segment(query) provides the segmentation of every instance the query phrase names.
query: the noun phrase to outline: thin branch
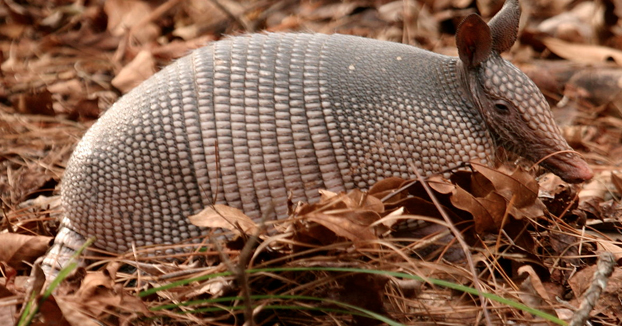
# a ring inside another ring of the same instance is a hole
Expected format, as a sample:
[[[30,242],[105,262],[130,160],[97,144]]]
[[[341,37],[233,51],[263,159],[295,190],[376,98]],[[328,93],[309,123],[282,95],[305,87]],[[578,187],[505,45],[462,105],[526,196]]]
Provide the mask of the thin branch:
[[[580,326],[585,325],[589,318],[590,314],[607,285],[609,277],[613,274],[613,268],[616,263],[615,257],[609,252],[603,252],[599,257],[596,271],[593,276],[592,283],[589,289],[585,292],[583,300],[579,308],[575,313],[568,326]]]

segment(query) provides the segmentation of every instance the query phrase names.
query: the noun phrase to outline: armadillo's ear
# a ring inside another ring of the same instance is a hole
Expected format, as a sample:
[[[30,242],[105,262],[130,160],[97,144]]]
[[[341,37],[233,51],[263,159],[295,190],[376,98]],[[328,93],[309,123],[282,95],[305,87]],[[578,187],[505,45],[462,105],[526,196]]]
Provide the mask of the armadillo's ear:
[[[518,0],[506,0],[501,10],[490,20],[489,25],[491,30],[493,41],[493,49],[499,53],[509,50],[516,40],[518,32],[521,10]]]
[[[491,52],[492,44],[491,32],[489,26],[476,14],[472,14],[465,18],[458,27],[456,35],[456,43],[461,61],[469,68],[475,67],[488,58]]]

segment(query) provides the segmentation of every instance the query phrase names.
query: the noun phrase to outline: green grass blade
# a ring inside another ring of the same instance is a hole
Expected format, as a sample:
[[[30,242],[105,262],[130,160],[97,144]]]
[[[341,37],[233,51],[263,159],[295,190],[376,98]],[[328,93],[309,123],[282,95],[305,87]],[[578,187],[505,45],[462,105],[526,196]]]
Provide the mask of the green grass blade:
[[[386,275],[407,279],[411,279],[429,283],[460,291],[474,295],[480,295],[476,289],[446,281],[432,278],[424,278],[419,276],[398,272],[342,267],[276,267],[272,268],[249,269],[245,272],[252,274],[263,273],[268,272],[272,273],[279,272],[302,272],[317,271],[336,272],[359,273]],[[484,292],[480,294],[486,298],[500,303],[535,315],[557,324],[565,326],[568,324],[557,317],[509,299],[504,298],[491,293]],[[141,297],[174,287],[188,284],[192,282],[200,281],[223,276],[230,276],[231,272],[223,272],[210,275],[206,275],[186,280],[176,282],[160,287],[147,290],[140,293]],[[354,309],[356,307],[348,307]],[[363,309],[357,307],[355,309]]]

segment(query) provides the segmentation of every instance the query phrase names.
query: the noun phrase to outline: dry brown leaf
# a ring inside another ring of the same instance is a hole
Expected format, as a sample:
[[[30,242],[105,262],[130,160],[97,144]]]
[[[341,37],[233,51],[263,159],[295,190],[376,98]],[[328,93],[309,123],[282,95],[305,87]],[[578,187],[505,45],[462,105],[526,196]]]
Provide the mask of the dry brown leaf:
[[[81,283],[81,287],[77,290],[76,296],[80,297],[86,300],[92,297],[97,294],[100,290],[105,289],[113,289],[115,284],[113,278],[107,273],[103,271],[98,271],[100,272],[87,273]]]
[[[97,325],[91,318],[96,318],[109,313],[111,308],[124,313],[119,315],[122,320],[126,320],[138,314],[149,315],[150,313],[145,305],[140,298],[126,293],[121,285],[115,284],[114,280],[116,276],[116,269],[119,265],[113,265],[103,271],[88,273],[85,277],[75,295],[65,296],[61,298],[57,298],[58,304],[67,320],[73,325]]]
[[[430,236],[435,237],[439,230],[447,230],[443,225],[439,228],[434,227],[430,228],[426,227],[422,228],[426,224],[434,224],[435,220],[442,221],[441,224],[445,224],[444,219],[440,212],[438,207],[428,197],[421,184],[417,184],[409,188],[409,192],[412,196],[388,205],[386,209],[390,210],[399,207],[404,207],[407,214],[423,217],[404,221],[403,223],[399,223],[395,228],[399,236],[405,236],[418,238],[422,238]],[[435,195],[439,201],[442,208],[445,213],[454,224],[460,229],[464,231],[465,238],[468,242],[472,240],[474,232],[475,232],[471,222],[473,219],[472,215],[466,211],[456,208],[450,199],[450,195],[436,193]],[[457,185],[451,185],[454,189]]]
[[[388,177],[390,178],[383,179],[375,183],[368,192],[370,196],[371,195],[379,199],[383,199],[388,196],[391,196],[384,202],[391,203],[397,201],[407,196],[407,192],[408,191],[404,190],[399,193],[393,193],[400,189],[407,181],[401,178],[395,177]]]
[[[547,173],[539,178],[539,197],[549,198],[550,199],[554,199],[556,196],[565,191],[566,188],[568,188],[568,184],[563,181],[560,177],[552,173]]]
[[[392,191],[397,189],[403,184],[405,180],[401,178],[397,177],[390,177],[388,178],[382,179],[377,182],[373,185],[369,191],[369,194],[373,194],[382,193],[386,191]]]
[[[108,18],[107,29],[114,36],[121,36],[128,32],[129,29],[150,15],[152,11],[152,9],[148,2],[141,1],[111,0],[107,0],[104,5],[104,10]]]
[[[353,200],[351,204],[356,206],[348,208],[369,210],[379,213],[384,212],[384,205],[381,200],[377,198],[359,190],[356,189],[348,193],[348,197]]]
[[[318,190],[318,191],[320,195],[320,202],[325,201],[327,201],[334,197],[338,196],[338,193],[323,189]]]
[[[69,80],[64,81],[60,81],[54,84],[47,86],[47,90],[53,94],[68,95],[74,95],[86,93],[85,92],[83,85],[79,80],[74,78]]]
[[[28,27],[28,26],[22,24],[18,24],[6,22],[0,25],[0,35],[6,36],[9,39],[14,39],[19,38],[22,34]]]
[[[591,265],[593,266],[588,266],[574,274],[568,281],[568,284],[571,288],[575,296],[578,298],[589,288],[593,274],[596,269],[596,265]]]
[[[23,262],[33,263],[36,259],[44,254],[47,250],[52,237],[40,236],[34,236],[11,233],[0,233],[0,243],[2,244],[0,247],[0,261],[4,261],[12,267],[17,269],[21,269],[27,267]]]
[[[473,218],[476,233],[481,234],[489,232],[496,232],[512,221],[508,216],[518,219],[526,217],[535,218],[543,216],[544,204],[537,198],[538,184],[532,176],[521,169],[517,169],[512,172],[503,166],[498,169],[472,162],[473,169],[477,171],[476,173],[465,171],[454,173],[451,178],[452,184],[446,181],[438,180],[429,184],[432,188],[443,194],[453,191],[449,199],[454,207],[470,213]]]
[[[126,93],[137,86],[156,72],[156,63],[150,51],[143,50],[138,53],[134,59],[121,70],[111,82],[112,85],[124,93]]]
[[[114,281],[116,277],[116,271],[120,265],[113,264],[108,266],[105,270],[93,273],[87,273],[78,292],[77,290],[76,296],[80,302],[95,301],[111,305],[124,311],[134,311],[142,313],[148,313],[147,309],[139,298],[125,293],[119,290],[118,286]],[[94,312],[99,311],[99,307],[96,307]]]
[[[212,35],[204,35],[184,42],[175,40],[174,41],[164,45],[156,47],[152,51],[153,56],[159,59],[159,60],[169,62],[173,60],[184,56],[188,54],[191,50],[199,48],[206,45],[215,40],[215,37]]]
[[[579,193],[579,197],[583,202],[589,198],[595,198],[599,200],[603,200],[611,190],[606,186],[610,183],[612,172],[610,171],[605,171],[596,174],[586,185],[585,183]]]
[[[99,99],[95,98],[96,99],[82,99],[77,102],[76,107],[80,109],[70,112],[70,117],[76,120],[91,119],[96,118],[100,116],[101,112],[99,105]]]
[[[519,296],[522,302],[528,306],[556,316],[555,310],[551,307],[551,303],[545,289],[537,275],[530,266],[526,265],[521,267],[525,272],[525,268],[532,271],[520,284],[520,290]],[[546,325],[546,323],[538,323],[539,319],[534,319],[528,324]],[[533,318],[532,315],[526,318]]]
[[[542,42],[546,45],[549,50],[559,56],[565,59],[580,63],[594,64],[614,60],[618,65],[622,65],[622,51],[607,47],[594,45],[574,44],[566,42],[553,38],[545,38]]]
[[[469,212],[473,217],[476,232],[481,235],[490,232],[497,232],[502,227],[503,219],[505,215],[506,207],[506,200],[498,194],[494,192],[489,193],[486,197],[475,197],[464,189],[458,186],[450,199],[452,203],[458,208]]]
[[[606,66],[600,65],[599,67],[587,68],[582,69],[573,73],[572,77],[567,81],[563,93],[565,98],[580,103],[584,109],[590,108],[591,111],[597,113],[604,110],[609,105],[619,107],[622,102],[622,69],[618,67]],[[571,101],[568,106],[573,106]],[[564,103],[569,101],[561,101]]]
[[[568,41],[576,44],[581,43],[589,43],[594,40],[595,26],[593,25],[594,21],[594,17],[603,16],[604,6],[597,5],[595,2],[583,2],[577,4],[572,10],[560,13],[539,23],[537,27],[538,31],[561,40]]]
[[[16,306],[14,305],[0,304],[0,326],[11,326],[16,325],[16,320],[15,316],[16,312]],[[0,300],[4,298],[16,295],[2,285],[0,285]]]
[[[540,277],[536,271],[534,270],[532,266],[528,265],[524,265],[517,269],[518,274],[525,273],[529,274],[530,279],[526,279],[525,282],[530,282],[532,287],[539,296],[543,299],[550,305],[554,302],[554,298],[550,297],[548,291],[544,286]]]
[[[84,319],[74,322],[72,322],[66,318],[67,314],[80,314],[74,309],[70,309],[69,311],[65,311],[61,308],[62,304],[62,300],[57,298],[52,294],[39,308],[39,325],[72,326],[94,326],[99,325],[89,318]],[[36,322],[32,325],[38,324]]]
[[[576,266],[580,266],[580,258],[579,260],[580,255],[579,248],[581,240],[580,238],[574,235],[565,233],[554,233],[549,234],[548,238],[552,249],[562,260],[572,265]]]
[[[443,219],[438,209],[435,204],[430,201],[420,197],[416,197],[408,197],[396,202],[391,204],[391,207],[398,208],[403,207],[407,214],[419,215],[424,216],[431,217],[436,219],[443,220]],[[444,211],[449,215],[451,219],[455,221],[460,219],[453,210],[448,207],[443,206]]]
[[[337,295],[338,301],[347,303],[382,315],[386,315],[386,309],[384,303],[384,290],[389,278],[383,275],[361,274],[351,274],[339,279],[338,283],[340,290],[333,293]],[[355,325],[379,325],[378,320],[355,315],[354,322]]]
[[[352,219],[339,216],[326,214],[319,212],[312,212],[304,217],[309,221],[317,223],[325,227],[333,232],[338,236],[342,237],[354,242],[377,240],[377,237],[369,227],[367,223],[367,225],[356,222]]]
[[[595,240],[597,243],[598,248],[598,252],[602,252],[603,251],[608,252],[614,255],[616,261],[621,262],[622,262],[622,247],[618,246],[614,242],[609,240],[603,239],[599,236],[595,236]],[[616,231],[616,235],[620,235]],[[618,242],[620,241],[619,239]]]
[[[571,147],[589,147],[593,145],[589,142],[594,139],[598,136],[600,132],[598,128],[594,126],[562,126],[562,135],[568,142]],[[573,110],[575,112],[579,111]]]
[[[379,220],[378,220],[370,225],[371,227],[381,224],[388,228],[390,228],[395,224],[400,221],[400,216],[404,215],[404,207],[400,207],[396,209],[388,212],[388,214],[384,216]],[[386,214],[387,212],[388,211],[383,212]]]
[[[440,176],[436,175],[429,177],[427,181],[429,186],[437,192],[438,192],[442,194],[450,194],[454,191],[455,185],[450,182],[446,179]]]
[[[470,184],[469,191],[476,197],[484,197],[490,193],[496,191],[495,187],[491,180],[490,180],[484,175],[480,173],[471,173],[470,180]],[[462,182],[457,184],[463,184]]]
[[[510,175],[501,172],[484,165],[478,164],[473,164],[473,168],[491,181],[497,191],[507,199],[509,200],[513,197],[515,197],[513,202],[516,207],[520,208],[532,205],[537,198],[538,192],[538,183],[531,175],[519,168]]]
[[[188,217],[191,223],[197,226],[213,228],[221,228],[233,231],[240,236],[240,230],[246,234],[255,234],[258,229],[257,224],[240,210],[226,205],[216,204],[206,208],[202,211],[195,215]]]
[[[598,200],[594,198],[588,198],[585,202],[581,202],[579,207],[582,211],[584,208],[586,212],[598,217],[585,222],[585,225],[596,230],[603,231],[606,233],[611,233],[609,232],[620,234],[620,221],[622,221],[622,201],[616,198],[612,198],[608,200],[604,201],[602,199]],[[590,210],[590,205],[598,206],[595,211]],[[617,238],[617,234],[616,236],[613,238]]]
[[[319,203],[308,205],[304,205],[298,214],[303,215],[316,210],[320,209],[324,211],[332,210],[357,209],[360,205],[360,201],[363,195],[362,191],[358,189],[355,189],[349,193],[340,192],[336,194],[331,192],[320,192],[324,194],[322,195]],[[356,191],[356,194],[352,193]]]
[[[365,195],[362,193],[364,192],[359,189],[353,189],[353,190],[349,192],[346,194],[341,193],[341,196],[332,198],[337,199],[345,205],[345,207],[338,207],[340,208],[335,207],[335,208],[339,209],[339,208],[355,209],[359,207],[360,207],[361,198]]]
[[[338,216],[348,219],[358,224],[368,227],[380,219],[380,215],[377,211],[362,209],[358,209],[354,210],[347,210],[343,212],[338,213]]]
[[[560,216],[564,213],[570,212],[575,208],[578,203],[575,188],[571,186],[556,175],[552,173],[546,173],[539,178],[539,182],[540,188],[538,197],[545,205],[551,214],[556,216]]]
[[[36,295],[40,294],[42,290],[46,283],[46,277],[42,269],[40,264],[34,264],[29,281],[30,284],[28,289],[30,297],[30,294],[33,293]]]
[[[328,19],[338,19],[344,16],[348,15],[360,5],[355,2],[338,2],[333,4],[329,3],[320,6],[314,5],[313,9],[308,11],[306,15],[307,19],[317,20]]]
[[[25,114],[36,114],[54,116],[53,103],[52,94],[47,90],[42,90],[42,91],[30,93],[30,94],[23,93],[18,95],[14,103],[14,108],[19,112]]]
[[[612,183],[615,187],[616,189],[619,194],[622,194],[622,173],[616,171],[612,171],[611,177]]]
[[[41,166],[31,165],[29,166],[25,166],[18,170],[11,173],[12,182],[6,183],[0,182],[0,189],[5,190],[2,188],[6,187],[11,190],[13,196],[12,200],[18,202],[22,201],[31,195],[43,189],[44,186],[53,179],[49,170],[39,167]],[[16,147],[15,150],[20,151]],[[34,144],[30,146],[34,147]]]

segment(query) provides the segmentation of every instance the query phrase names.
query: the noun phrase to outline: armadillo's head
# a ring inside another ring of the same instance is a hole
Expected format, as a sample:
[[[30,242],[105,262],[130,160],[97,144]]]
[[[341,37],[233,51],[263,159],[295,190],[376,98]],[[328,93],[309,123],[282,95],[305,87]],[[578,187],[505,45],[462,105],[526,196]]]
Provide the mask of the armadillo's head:
[[[540,164],[569,182],[581,182],[592,178],[592,172],[584,160],[568,145],[554,119],[548,104],[535,84],[523,73],[514,66],[497,55],[493,55],[482,63],[476,74],[477,84],[475,98],[487,124],[498,143],[506,149],[536,162],[544,159]]]
[[[500,57],[499,53],[509,49],[516,39],[520,14],[520,8],[516,0],[507,0],[501,11],[487,25],[478,15],[472,15],[466,18],[459,27],[456,39],[464,73],[464,79],[472,100],[479,109],[497,144],[508,150],[541,164],[568,182],[581,182],[592,178],[593,173],[585,161],[567,144],[554,120],[548,104],[535,84],[523,73],[510,63]]]

